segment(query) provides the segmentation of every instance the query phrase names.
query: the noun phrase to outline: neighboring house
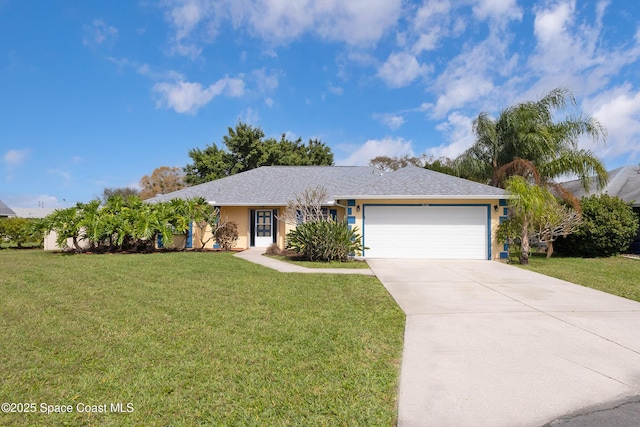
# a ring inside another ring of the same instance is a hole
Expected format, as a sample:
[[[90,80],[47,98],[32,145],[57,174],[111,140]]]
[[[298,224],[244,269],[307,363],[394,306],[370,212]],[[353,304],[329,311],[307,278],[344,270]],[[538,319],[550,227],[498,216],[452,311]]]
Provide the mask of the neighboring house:
[[[634,211],[640,218],[640,166],[623,166],[608,172],[608,181],[607,185],[603,187],[599,187],[595,178],[591,178],[589,184],[589,191],[585,190],[580,180],[575,180],[562,183],[562,186],[578,198],[599,194],[605,194],[618,197],[624,201],[631,204]],[[631,252],[640,253],[640,229],[639,234],[630,248]]]
[[[507,215],[507,195],[504,190],[429,170],[411,166],[392,172],[384,173],[375,168],[359,166],[266,166],[152,198],[150,202],[202,196],[212,205],[220,208],[222,220],[238,223],[238,248],[267,247],[274,242],[283,249],[286,233],[295,227],[278,220],[288,202],[305,190],[319,185],[325,187],[329,196],[324,206],[329,214],[359,229],[365,247],[364,256],[374,258],[422,258],[495,259],[508,257],[504,247],[495,238],[496,228]],[[199,240],[190,236],[189,241],[196,245]]]
[[[18,218],[27,218],[40,219],[44,218],[55,211],[55,208],[43,208],[37,207],[39,208],[12,208]]]
[[[3,202],[0,199],[0,218],[5,217],[15,217],[16,213]]]

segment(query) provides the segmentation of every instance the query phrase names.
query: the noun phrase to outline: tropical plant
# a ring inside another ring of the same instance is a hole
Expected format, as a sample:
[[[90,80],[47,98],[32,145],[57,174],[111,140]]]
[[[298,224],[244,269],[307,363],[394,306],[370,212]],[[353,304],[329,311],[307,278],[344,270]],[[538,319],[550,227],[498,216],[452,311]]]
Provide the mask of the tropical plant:
[[[286,248],[291,250],[301,255],[306,259],[310,261],[347,261],[350,255],[360,255],[365,248],[362,245],[360,236],[357,232],[357,226],[350,229],[348,224],[344,221],[340,222],[329,219],[330,220],[317,220],[299,225],[293,230],[288,233],[286,237]]]
[[[595,142],[606,139],[606,129],[594,118],[583,113],[575,114],[568,113],[560,120],[554,120],[554,112],[566,109],[568,103],[575,107],[576,99],[568,88],[556,88],[537,101],[519,103],[503,110],[495,120],[483,111],[474,121],[473,130],[477,141],[455,160],[457,170],[469,178],[495,186],[502,187],[510,176],[519,175],[544,185],[553,185],[552,180],[565,174],[573,174],[581,179],[585,188],[589,186],[589,178],[595,175],[600,185],[604,185],[607,180],[607,173],[604,165],[591,151],[578,148],[579,137],[588,136]],[[561,193],[569,195],[560,188]]]
[[[515,244],[519,252],[519,262],[524,265],[528,264],[531,244],[533,240],[543,243],[547,245],[547,256],[550,257],[553,251],[553,242],[561,235],[565,236],[573,232],[580,222],[580,214],[570,207],[561,204],[550,191],[543,187],[528,182],[523,176],[513,176],[506,181],[507,191],[514,196],[511,200],[510,218],[499,225],[497,238],[501,241],[511,245]]]
[[[580,202],[582,210],[583,222],[574,233],[563,239],[559,239],[556,245],[558,252],[569,255],[587,257],[603,257],[615,255],[625,251],[631,244],[639,229],[639,221],[631,206],[619,198],[604,194],[581,198]]]

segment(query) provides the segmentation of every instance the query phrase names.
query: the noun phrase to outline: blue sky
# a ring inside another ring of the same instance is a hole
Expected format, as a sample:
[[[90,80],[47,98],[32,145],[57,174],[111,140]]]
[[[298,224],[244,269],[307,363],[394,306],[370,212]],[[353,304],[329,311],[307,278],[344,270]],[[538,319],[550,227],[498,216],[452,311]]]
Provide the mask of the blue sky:
[[[12,207],[63,207],[100,196],[105,187],[133,186],[159,166],[183,166],[189,163],[188,150],[220,142],[239,119],[262,128],[268,137],[319,138],[333,149],[337,165],[363,165],[377,155],[421,155],[455,157],[472,143],[471,122],[482,111],[493,115],[514,102],[536,99],[554,87],[567,86],[573,90],[581,110],[598,118],[608,130],[607,145],[583,141],[583,147],[593,149],[610,168],[640,162],[640,3],[635,1],[397,0],[281,0],[53,1],[0,0],[0,199]]]

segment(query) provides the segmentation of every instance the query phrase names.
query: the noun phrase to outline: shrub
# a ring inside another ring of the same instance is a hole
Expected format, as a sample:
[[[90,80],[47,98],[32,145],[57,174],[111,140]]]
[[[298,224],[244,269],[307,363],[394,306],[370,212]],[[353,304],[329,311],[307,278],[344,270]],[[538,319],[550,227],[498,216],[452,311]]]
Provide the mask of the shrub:
[[[272,243],[266,250],[265,254],[268,255],[272,256],[276,255],[280,255],[283,253],[282,252],[279,248],[276,243]]]
[[[583,222],[574,233],[564,238],[559,239],[556,243],[556,249],[561,253],[574,256],[593,257],[600,257],[616,255],[626,250],[636,235],[639,227],[638,219],[631,206],[619,198],[604,194],[581,199],[582,216]]]
[[[6,218],[0,219],[0,241],[7,241],[13,243],[19,248],[33,240],[35,234],[32,228],[33,220],[23,218],[16,217],[12,218]],[[35,238],[37,241],[37,236]]]
[[[233,221],[229,221],[219,225],[215,232],[215,237],[220,246],[222,250],[228,251],[235,246],[239,236],[238,231],[237,223]]]
[[[347,261],[350,255],[360,255],[364,249],[361,243],[361,238],[357,231],[357,227],[350,229],[346,222],[338,222],[331,220],[318,220],[299,225],[295,230],[290,231],[287,235],[286,247],[301,255],[306,259],[310,261]]]

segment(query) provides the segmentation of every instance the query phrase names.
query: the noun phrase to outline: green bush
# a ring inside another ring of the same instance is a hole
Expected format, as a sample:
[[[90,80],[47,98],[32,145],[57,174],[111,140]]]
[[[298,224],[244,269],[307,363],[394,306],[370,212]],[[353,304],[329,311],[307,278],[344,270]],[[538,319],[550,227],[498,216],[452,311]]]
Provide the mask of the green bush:
[[[296,229],[289,232],[286,239],[286,248],[291,250],[301,255],[306,259],[310,261],[347,261],[350,255],[360,255],[364,249],[361,243],[361,238],[357,231],[357,226],[350,230],[347,222],[339,222],[331,220],[318,220],[299,225]]]
[[[634,213],[632,207],[619,198],[610,196],[605,194],[581,199],[582,216],[583,222],[573,234],[557,240],[555,246],[557,251],[566,255],[588,257],[602,257],[616,255],[627,250],[637,233],[639,225],[638,218]]]
[[[33,220],[25,218],[12,217],[14,218],[6,218],[0,219],[0,243],[7,242],[10,244],[14,244],[19,248],[28,243],[36,242],[41,243],[40,241],[32,229]]]

